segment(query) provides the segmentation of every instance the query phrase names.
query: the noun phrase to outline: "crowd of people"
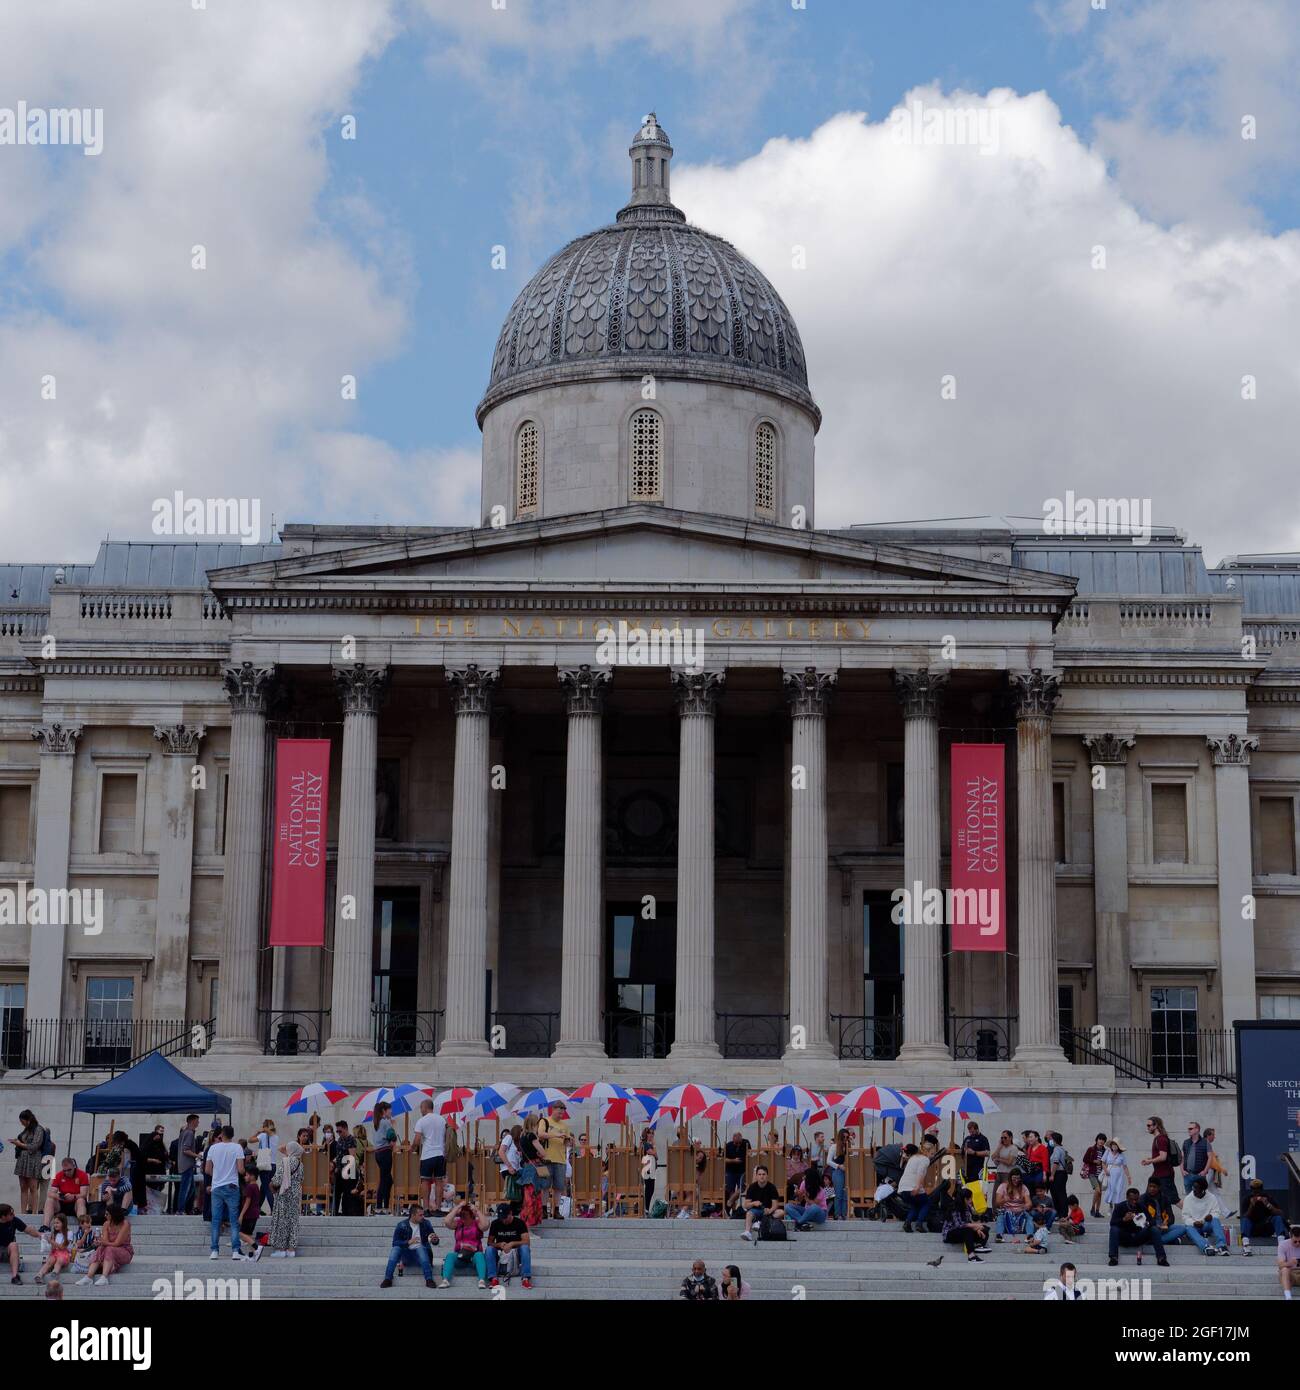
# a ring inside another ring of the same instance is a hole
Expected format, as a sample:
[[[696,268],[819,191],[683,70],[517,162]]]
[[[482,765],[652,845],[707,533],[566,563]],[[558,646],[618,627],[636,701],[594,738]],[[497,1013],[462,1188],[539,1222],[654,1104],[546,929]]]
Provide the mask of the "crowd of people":
[[[1077,1240],[1092,1221],[1107,1224],[1109,1265],[1127,1248],[1164,1266],[1169,1246],[1184,1242],[1210,1258],[1231,1253],[1230,1225],[1238,1224],[1241,1255],[1252,1255],[1251,1240],[1275,1240],[1282,1292],[1289,1299],[1300,1280],[1300,1225],[1291,1223],[1256,1178],[1238,1212],[1222,1196],[1226,1170],[1215,1150],[1215,1132],[1191,1121],[1180,1144],[1154,1115],[1146,1123],[1151,1152],[1135,1162],[1120,1138],[1098,1133],[1076,1161],[1057,1130],[1001,1131],[995,1143],[970,1119],[960,1145],[943,1147],[935,1131],[871,1149],[877,1186],[870,1199],[850,1201],[846,1171],[856,1142],[852,1130],[814,1131],[807,1145],[782,1146],[784,1189],[761,1161],[750,1173],[750,1140],[739,1130],[721,1146],[723,1198],[715,1203],[700,1200],[711,1152],[699,1139],[691,1141],[697,1179],[695,1194],[679,1192],[676,1214],[657,1193],[656,1133],[649,1126],[640,1136],[646,1217],[735,1217],[747,1242],[778,1240],[856,1216],[901,1223],[904,1233],[934,1233],[974,1263],[1006,1240],[1031,1257]],[[393,1158],[402,1149],[389,1104],[379,1103],[366,1126],[312,1119],[285,1142],[270,1118],[245,1139],[214,1119],[206,1133],[192,1114],[169,1146],[160,1125],[140,1144],[118,1130],[99,1143],[83,1168],[66,1155],[46,1183],[55,1148],[51,1133],[26,1109],[14,1145],[22,1212],[0,1205],[0,1256],[21,1283],[19,1236],[40,1242],[37,1283],[76,1273],[78,1283],[103,1286],[133,1258],[130,1218],[140,1212],[198,1213],[210,1226],[210,1259],[218,1259],[224,1230],[234,1260],[297,1257],[307,1151],[326,1154],[330,1213],[361,1216],[367,1208],[366,1159],[372,1153],[378,1177],[367,1209],[392,1216]],[[491,1208],[480,1204],[471,1162],[467,1190],[457,1194],[448,1180],[448,1157],[457,1142],[455,1126],[424,1099],[410,1148],[418,1152],[419,1200],[400,1211],[381,1288],[418,1264],[429,1287],[447,1287],[457,1270],[472,1270],[482,1288],[516,1277],[532,1288],[532,1243],[543,1220],[613,1213],[624,1199],[608,1185],[612,1146],[602,1153],[573,1131],[563,1102],[501,1130],[494,1158],[504,1199]],[[681,1296],[692,1301],[743,1297],[748,1287],[732,1265],[716,1281],[701,1264],[682,1283]],[[601,1199],[575,1212],[570,1178],[576,1156],[596,1157]],[[436,1283],[431,1247],[441,1244],[440,1227],[450,1242]],[[1088,1210],[1071,1187],[1075,1177],[1087,1185]],[[40,1217],[35,1230],[22,1218]]]

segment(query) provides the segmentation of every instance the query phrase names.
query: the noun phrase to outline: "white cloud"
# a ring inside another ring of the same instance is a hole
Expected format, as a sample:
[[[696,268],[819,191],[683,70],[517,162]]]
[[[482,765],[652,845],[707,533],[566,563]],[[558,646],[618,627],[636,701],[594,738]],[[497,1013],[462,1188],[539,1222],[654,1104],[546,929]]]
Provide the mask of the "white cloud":
[[[1072,488],[1078,496],[1150,496],[1157,523],[1181,525],[1210,552],[1299,548],[1296,441],[1300,438],[1300,372],[1294,354],[1300,295],[1300,234],[1208,233],[1187,224],[1171,232],[1140,216],[1046,95],[994,91],[983,97],[924,88],[907,96],[954,109],[986,103],[998,117],[999,154],[985,156],[972,147],[899,144],[890,125],[847,113],[825,123],[807,140],[777,140],[736,168],[675,168],[675,198],[692,220],[731,239],[768,273],[795,313],[808,355],[812,386],[826,417],[818,442],[818,525],[988,513],[1040,514],[1044,501]],[[957,400],[940,400],[941,377],[957,376]],[[1258,378],[1258,400],[1241,400],[1241,379]],[[795,245],[806,246],[807,270],[791,269]],[[1106,248],[1107,270],[1091,269],[1094,245]]]

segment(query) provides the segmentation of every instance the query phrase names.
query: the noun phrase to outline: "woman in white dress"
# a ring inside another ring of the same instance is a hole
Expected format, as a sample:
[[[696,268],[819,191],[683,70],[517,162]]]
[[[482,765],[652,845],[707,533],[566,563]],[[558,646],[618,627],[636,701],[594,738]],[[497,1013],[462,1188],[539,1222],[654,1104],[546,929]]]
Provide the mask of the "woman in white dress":
[[[1117,1139],[1112,1138],[1107,1146],[1104,1156],[1105,1176],[1105,1201],[1113,1207],[1125,1201],[1127,1189],[1133,1185],[1127,1164],[1127,1160],[1123,1147]]]

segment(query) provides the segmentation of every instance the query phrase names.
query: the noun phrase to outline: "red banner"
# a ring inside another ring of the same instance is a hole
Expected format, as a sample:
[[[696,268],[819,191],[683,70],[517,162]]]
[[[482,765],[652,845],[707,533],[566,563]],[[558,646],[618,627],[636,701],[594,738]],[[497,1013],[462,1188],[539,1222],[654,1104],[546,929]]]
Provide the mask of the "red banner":
[[[276,744],[275,791],[275,818],[270,942],[271,946],[325,946],[326,832],[328,821],[329,739],[278,739]]]
[[[951,946],[954,951],[1006,951],[1005,887],[1006,883],[1005,751],[999,744],[953,744],[951,752]]]

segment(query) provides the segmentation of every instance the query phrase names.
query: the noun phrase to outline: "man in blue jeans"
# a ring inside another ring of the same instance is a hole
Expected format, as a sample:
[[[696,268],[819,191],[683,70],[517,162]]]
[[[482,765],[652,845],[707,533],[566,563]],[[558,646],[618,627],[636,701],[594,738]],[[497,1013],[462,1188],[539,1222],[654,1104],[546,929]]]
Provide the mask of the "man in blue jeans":
[[[180,1181],[175,1210],[177,1214],[187,1214],[190,1199],[193,1191],[198,1154],[197,1135],[198,1116],[190,1114],[177,1140],[177,1168],[180,1175]]]
[[[208,1148],[205,1164],[205,1172],[211,1196],[211,1238],[210,1259],[216,1260],[219,1254],[220,1232],[223,1220],[229,1222],[233,1261],[241,1261],[247,1258],[240,1250],[239,1215],[241,1182],[245,1169],[242,1146],[234,1143],[234,1130],[229,1124],[221,1128],[219,1141]]]
[[[498,1206],[496,1219],[490,1225],[487,1238],[486,1265],[489,1287],[497,1287],[502,1277],[509,1278],[501,1273],[508,1269],[512,1253],[516,1251],[523,1289],[533,1288],[532,1278],[530,1236],[528,1229],[509,1202]]]
[[[438,1243],[432,1222],[424,1216],[423,1208],[417,1203],[409,1207],[407,1217],[397,1223],[393,1235],[391,1250],[381,1288],[392,1288],[394,1274],[399,1264],[406,1266],[419,1262],[428,1288],[435,1288],[430,1243]]]

